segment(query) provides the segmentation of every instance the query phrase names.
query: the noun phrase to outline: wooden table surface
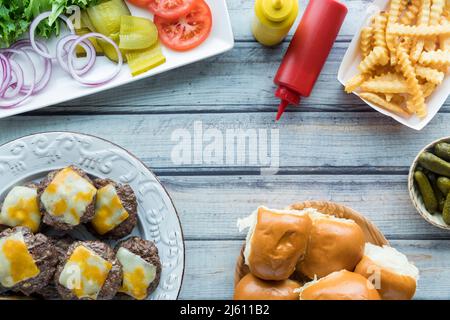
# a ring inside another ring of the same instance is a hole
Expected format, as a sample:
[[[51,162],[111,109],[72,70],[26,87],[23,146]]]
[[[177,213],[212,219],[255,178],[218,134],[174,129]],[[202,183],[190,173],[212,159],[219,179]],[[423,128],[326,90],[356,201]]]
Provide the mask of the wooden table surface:
[[[128,149],[154,170],[172,197],[180,215],[186,243],[186,271],[180,299],[227,299],[232,297],[234,265],[245,235],[239,233],[236,227],[237,218],[246,216],[260,204],[281,208],[293,202],[311,199],[336,201],[352,207],[365,215],[377,225],[396,248],[408,255],[420,269],[421,273],[416,299],[450,299],[450,233],[431,226],[420,217],[411,204],[407,189],[407,175],[409,166],[420,149],[432,140],[449,135],[450,107],[448,101],[430,124],[420,132],[409,129],[370,109],[354,96],[346,95],[336,79],[338,67],[352,37],[358,28],[369,0],[346,0],[349,10],[348,16],[321,76],[310,98],[304,100],[299,108],[291,108],[277,124],[274,120],[277,102],[272,81],[289,39],[277,48],[264,48],[253,40],[249,27],[253,4],[253,0],[227,0],[236,40],[235,48],[226,54],[104,93],[0,121],[0,144],[27,134],[55,130],[66,130],[92,134],[108,139]],[[186,129],[192,132],[195,121],[201,121],[204,128],[215,128],[223,132],[227,129],[280,129],[280,170],[277,175],[261,175],[258,167],[250,165],[175,165],[170,156],[176,143],[170,139],[176,129]],[[301,0],[300,5],[304,10],[307,0]]]

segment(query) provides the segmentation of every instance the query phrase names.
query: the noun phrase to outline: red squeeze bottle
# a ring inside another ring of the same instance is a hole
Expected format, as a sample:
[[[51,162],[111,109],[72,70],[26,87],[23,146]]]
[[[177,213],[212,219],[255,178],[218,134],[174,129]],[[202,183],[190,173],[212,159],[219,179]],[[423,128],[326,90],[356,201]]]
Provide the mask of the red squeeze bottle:
[[[278,88],[274,95],[281,99],[276,120],[279,120],[281,116],[289,104],[298,105],[300,101],[300,97],[307,97],[309,96],[329,54],[334,43],[348,11],[346,6],[337,0],[310,0],[308,5],[275,77],[274,81]]]

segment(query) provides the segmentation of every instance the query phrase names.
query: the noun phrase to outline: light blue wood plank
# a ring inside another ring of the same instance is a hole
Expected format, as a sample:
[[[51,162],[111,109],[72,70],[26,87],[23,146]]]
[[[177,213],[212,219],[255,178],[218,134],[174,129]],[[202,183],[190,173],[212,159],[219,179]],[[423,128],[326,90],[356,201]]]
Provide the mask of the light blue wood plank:
[[[287,113],[280,122],[275,123],[273,113],[187,114],[152,115],[64,116],[27,116],[11,118],[0,122],[0,144],[27,134],[50,130],[74,131],[92,134],[108,139],[130,150],[152,167],[161,168],[180,167],[172,161],[171,154],[175,146],[179,144],[176,140],[172,141],[172,137],[176,138],[177,130],[185,130],[190,136],[191,148],[193,152],[194,127],[198,122],[203,130],[210,128],[217,129],[224,140],[227,130],[240,130],[244,133],[248,130],[279,130],[279,163],[281,168],[302,167],[325,167],[326,171],[330,167],[400,167],[406,171],[419,150],[432,141],[448,134],[448,124],[450,120],[450,113],[440,113],[424,130],[419,132],[409,129],[378,113],[336,113],[310,112],[308,113]],[[222,167],[240,167],[236,161],[216,164],[202,163],[196,164],[192,156],[191,161],[181,168]],[[260,146],[265,146],[272,142],[269,131],[268,136]],[[243,167],[254,167],[247,159]],[[202,151],[207,146],[206,139]]]

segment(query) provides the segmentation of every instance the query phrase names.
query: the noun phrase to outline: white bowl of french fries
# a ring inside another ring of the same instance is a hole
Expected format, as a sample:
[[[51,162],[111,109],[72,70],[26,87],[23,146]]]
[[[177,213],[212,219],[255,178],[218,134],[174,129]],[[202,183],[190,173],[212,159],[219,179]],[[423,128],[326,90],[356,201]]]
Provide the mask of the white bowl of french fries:
[[[338,79],[345,87],[346,92],[355,94],[376,110],[413,129],[421,130],[430,122],[445,102],[450,92],[450,78],[446,75],[450,65],[450,0],[376,0],[367,9],[363,25],[352,41],[341,64],[338,74]]]

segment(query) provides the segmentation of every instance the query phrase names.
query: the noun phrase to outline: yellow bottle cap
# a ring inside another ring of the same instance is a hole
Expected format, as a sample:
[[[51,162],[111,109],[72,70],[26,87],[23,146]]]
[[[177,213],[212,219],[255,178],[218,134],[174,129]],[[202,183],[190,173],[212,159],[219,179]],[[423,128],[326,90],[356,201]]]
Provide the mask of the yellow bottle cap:
[[[261,0],[261,5],[262,11],[268,20],[275,22],[280,22],[288,18],[296,8],[296,0]]]

